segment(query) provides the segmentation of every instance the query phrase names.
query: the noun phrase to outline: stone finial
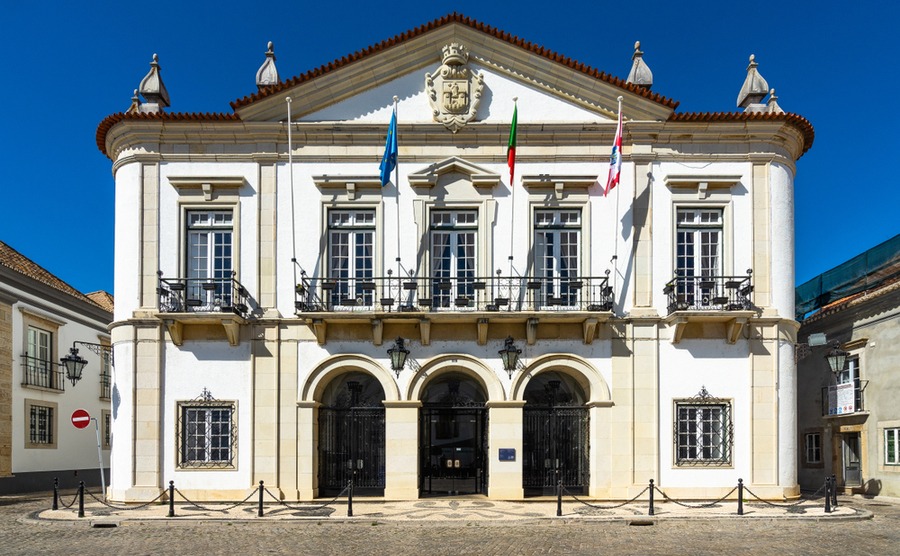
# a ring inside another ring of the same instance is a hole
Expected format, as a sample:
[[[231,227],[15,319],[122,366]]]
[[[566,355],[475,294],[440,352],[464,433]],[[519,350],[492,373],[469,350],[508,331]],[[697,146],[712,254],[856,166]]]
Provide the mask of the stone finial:
[[[768,85],[765,79],[761,76],[757,70],[758,65],[755,61],[755,55],[750,54],[749,63],[747,70],[747,75],[744,82],[737,99],[737,106],[744,108],[747,111],[755,111],[755,107],[750,106],[754,104],[759,104],[769,91]]]
[[[134,89],[130,107],[126,111],[126,113],[137,113],[141,111],[141,104],[138,91],[137,89]]]
[[[269,40],[268,45],[268,49],[265,54],[266,58],[256,74],[256,84],[259,89],[275,85],[280,81],[278,72],[275,63],[276,58],[274,53],[273,42]]]
[[[780,114],[785,112],[784,111],[777,102],[777,98],[774,87],[769,91],[769,98],[767,102],[767,111],[771,113],[776,113]]]
[[[643,53],[640,49],[640,41],[635,41],[635,50],[632,57],[633,63],[631,70],[626,80],[627,83],[631,83],[647,89],[651,88],[653,81],[653,76],[651,70],[642,59]]]
[[[141,105],[141,112],[160,112],[166,107],[170,106],[170,101],[169,96],[161,77],[157,54],[153,54],[153,58],[150,64],[151,68],[147,75],[140,81],[139,92],[146,102]]]

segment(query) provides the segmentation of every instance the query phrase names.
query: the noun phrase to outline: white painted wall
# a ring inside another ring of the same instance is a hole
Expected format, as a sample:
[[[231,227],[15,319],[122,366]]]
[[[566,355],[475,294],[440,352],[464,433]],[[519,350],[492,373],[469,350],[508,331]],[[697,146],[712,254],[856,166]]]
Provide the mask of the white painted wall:
[[[513,98],[518,97],[518,124],[538,122],[602,122],[610,119],[559,98],[550,97],[544,92],[496,73],[477,64],[469,63],[472,72],[481,72],[484,77],[483,95],[477,113],[477,122],[495,123],[500,122],[511,122],[514,104]],[[327,108],[301,117],[297,121],[349,121],[367,123],[383,123],[386,127],[390,121],[394,95],[398,96],[398,123],[433,123],[432,111],[425,88],[424,76],[427,70],[413,72],[339,102]]]

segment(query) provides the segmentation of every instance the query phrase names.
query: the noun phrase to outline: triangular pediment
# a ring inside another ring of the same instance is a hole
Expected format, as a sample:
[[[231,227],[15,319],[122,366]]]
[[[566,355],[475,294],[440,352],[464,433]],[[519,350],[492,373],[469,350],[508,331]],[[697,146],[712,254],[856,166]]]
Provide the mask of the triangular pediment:
[[[466,178],[475,188],[490,190],[500,182],[501,176],[461,158],[453,156],[435,163],[408,175],[408,180],[411,186],[416,189],[429,189],[438,184],[442,177],[454,174],[459,174]]]
[[[623,97],[623,112],[627,120],[666,120],[677,106],[675,102],[495,29],[454,14],[287,81],[231,104],[243,121],[283,121],[287,113],[286,98],[291,97],[292,119],[303,122],[385,123],[389,120],[394,96],[398,97],[398,121],[409,123],[439,123],[433,102],[436,96],[449,94],[447,84],[426,84],[427,75],[439,82],[442,68],[447,68],[448,50],[460,44],[465,51],[465,64],[470,73],[482,76],[483,82],[476,113],[469,122],[509,121],[514,98],[518,98],[520,122],[599,122],[616,118],[617,97]],[[478,85],[473,78],[468,81],[470,100],[474,100]]]

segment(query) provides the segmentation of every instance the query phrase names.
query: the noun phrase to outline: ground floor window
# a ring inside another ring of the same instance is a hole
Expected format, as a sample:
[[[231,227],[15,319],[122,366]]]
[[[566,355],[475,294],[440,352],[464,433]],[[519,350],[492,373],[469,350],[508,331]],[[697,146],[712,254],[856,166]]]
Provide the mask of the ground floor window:
[[[235,403],[216,400],[205,390],[199,399],[178,403],[178,433],[179,457],[178,466],[182,468],[235,468],[236,439],[237,429],[235,421]]]
[[[807,433],[805,436],[805,460],[807,464],[817,464],[821,463],[821,434],[817,432],[813,433]]]
[[[705,465],[730,465],[733,440],[733,427],[731,419],[731,402],[710,396],[704,386],[696,397],[675,402],[675,446],[676,466]]]
[[[26,422],[28,426],[26,441],[26,448],[56,448],[56,404],[51,402],[38,401],[34,400],[26,400],[25,406],[26,412]]]
[[[900,428],[884,429],[885,464],[896,465],[900,465]]]

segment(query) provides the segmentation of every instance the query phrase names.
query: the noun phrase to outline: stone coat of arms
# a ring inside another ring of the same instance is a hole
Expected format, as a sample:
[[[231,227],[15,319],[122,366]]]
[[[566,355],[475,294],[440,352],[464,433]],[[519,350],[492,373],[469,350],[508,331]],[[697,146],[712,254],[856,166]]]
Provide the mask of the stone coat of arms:
[[[426,73],[425,79],[426,89],[433,112],[434,120],[443,124],[454,133],[470,121],[474,120],[484,87],[482,73],[475,73],[468,68],[468,53],[464,44],[452,43],[443,47],[443,63],[434,74]]]

